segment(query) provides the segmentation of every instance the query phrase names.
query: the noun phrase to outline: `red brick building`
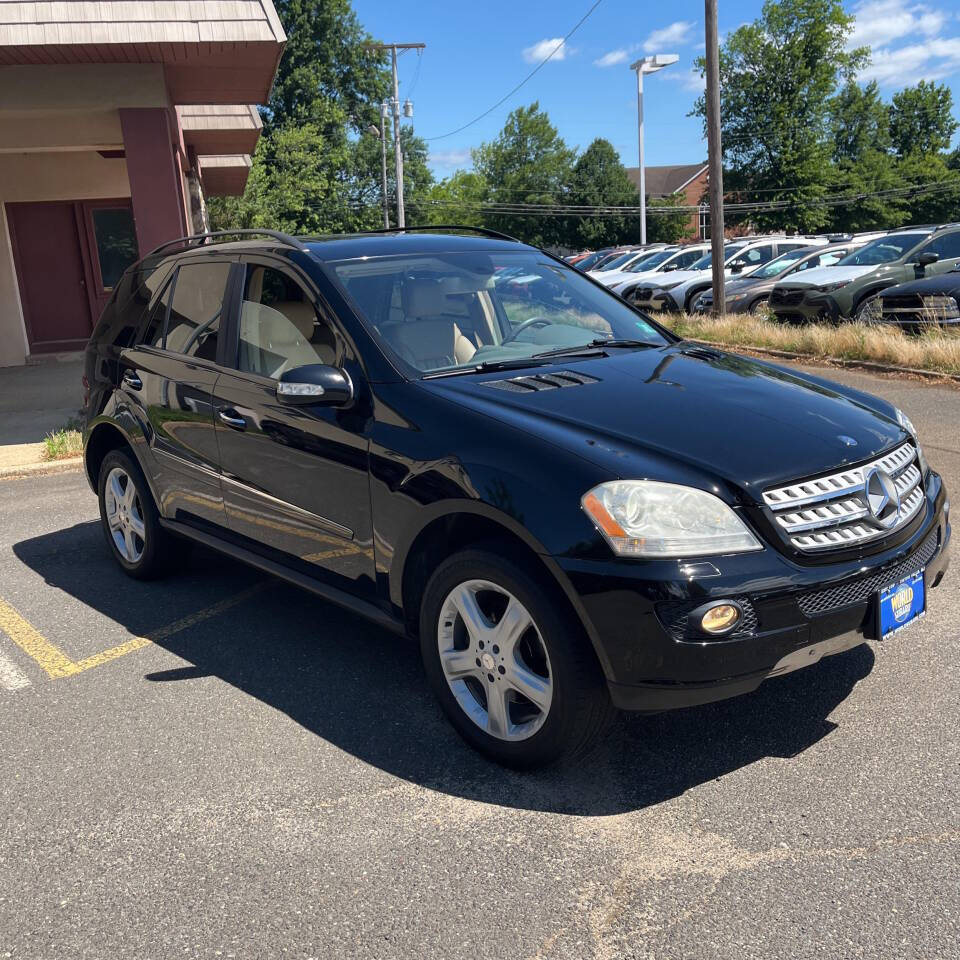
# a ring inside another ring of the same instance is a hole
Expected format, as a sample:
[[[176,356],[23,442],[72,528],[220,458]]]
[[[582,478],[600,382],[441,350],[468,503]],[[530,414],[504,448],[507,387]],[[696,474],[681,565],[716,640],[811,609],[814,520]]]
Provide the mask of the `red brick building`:
[[[682,195],[684,205],[697,206],[704,202],[708,184],[708,166],[706,162],[695,164],[656,166],[645,167],[646,193],[648,199],[671,197],[678,193]],[[707,239],[709,232],[709,217],[705,210],[691,214],[686,233],[687,239]],[[639,168],[627,168],[628,177],[639,190]]]

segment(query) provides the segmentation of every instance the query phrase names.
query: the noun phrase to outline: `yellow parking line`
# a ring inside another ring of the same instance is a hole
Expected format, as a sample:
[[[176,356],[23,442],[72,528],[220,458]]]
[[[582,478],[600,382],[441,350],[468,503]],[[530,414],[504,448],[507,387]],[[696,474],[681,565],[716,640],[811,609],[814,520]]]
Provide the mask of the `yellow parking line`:
[[[155,642],[161,641],[224,612],[255,595],[266,587],[268,583],[262,582],[249,589],[178,620],[143,637],[133,637],[118,645],[78,661],[71,660],[54,644],[44,637],[10,605],[0,598],[0,629],[25,652],[53,679],[68,677],[102,665]]]

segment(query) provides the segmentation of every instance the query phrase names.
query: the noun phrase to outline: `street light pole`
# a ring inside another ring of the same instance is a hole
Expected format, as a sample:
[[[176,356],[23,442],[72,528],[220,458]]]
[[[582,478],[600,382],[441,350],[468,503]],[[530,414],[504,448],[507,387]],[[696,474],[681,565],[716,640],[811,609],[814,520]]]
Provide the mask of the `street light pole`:
[[[384,222],[385,229],[390,229],[387,173],[386,148],[386,129],[385,125],[387,113],[387,104],[381,104],[380,117],[380,126],[381,164],[382,198]]]
[[[643,87],[643,75],[655,72],[677,62],[679,58],[676,54],[647,56],[632,63],[630,69],[636,71],[637,79],[638,113],[638,139],[640,194],[641,244],[647,244],[646,215],[644,136]]]

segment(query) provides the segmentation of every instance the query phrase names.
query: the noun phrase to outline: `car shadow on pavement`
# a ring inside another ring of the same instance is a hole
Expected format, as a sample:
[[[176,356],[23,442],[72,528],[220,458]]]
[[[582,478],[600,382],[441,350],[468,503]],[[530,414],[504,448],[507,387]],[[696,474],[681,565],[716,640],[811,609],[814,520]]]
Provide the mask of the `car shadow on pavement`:
[[[445,720],[426,683],[416,645],[298,589],[268,578],[269,588],[216,616],[154,641],[188,664],[146,674],[142,683],[183,682],[211,675],[285,714],[307,730],[366,763],[421,786],[471,800],[520,808],[590,816],[626,812],[659,803],[767,757],[793,758],[837,728],[828,716],[872,669],[875,654],[865,644],[790,675],[765,682],[755,693],[720,703],[651,716],[624,715],[589,757],[531,774],[497,768],[466,746]],[[45,581],[95,613],[121,625],[133,635],[145,635],[265,580],[257,571],[203,550],[195,550],[182,573],[162,582],[142,583],[126,578],[109,557],[97,522],[89,522],[14,544],[14,554]],[[260,765],[290,761],[258,754],[250,761]]]

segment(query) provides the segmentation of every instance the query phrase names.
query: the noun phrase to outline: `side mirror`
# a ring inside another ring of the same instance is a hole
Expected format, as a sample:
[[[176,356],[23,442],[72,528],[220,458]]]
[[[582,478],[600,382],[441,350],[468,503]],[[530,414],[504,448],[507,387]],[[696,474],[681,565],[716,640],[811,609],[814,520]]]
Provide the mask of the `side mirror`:
[[[931,252],[927,252],[925,253],[921,253],[917,258],[916,262],[918,266],[925,267],[939,261],[939,254]]]
[[[670,272],[674,271],[678,269],[678,264],[673,263],[667,265],[663,267],[663,272]]]
[[[323,364],[310,364],[286,371],[281,377],[276,389],[277,400],[286,405],[302,405],[321,404],[331,406],[342,406],[353,400],[353,384],[346,372],[339,368]]]
[[[742,261],[738,260],[730,263],[729,267],[732,273],[737,274],[743,272],[746,264]]]

